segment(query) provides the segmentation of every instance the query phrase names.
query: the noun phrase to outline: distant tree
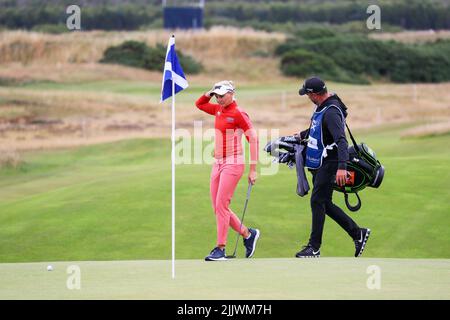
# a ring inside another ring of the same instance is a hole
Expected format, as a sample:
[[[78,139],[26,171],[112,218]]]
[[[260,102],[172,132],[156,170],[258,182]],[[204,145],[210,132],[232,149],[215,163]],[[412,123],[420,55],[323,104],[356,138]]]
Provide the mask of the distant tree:
[[[131,40],[132,41],[127,41],[117,46],[108,47],[105,51],[103,57],[100,61],[102,63],[109,63],[125,65],[149,70],[162,71],[165,63],[166,49],[163,45],[158,44],[154,47],[150,47],[146,44],[142,42]],[[185,73],[195,74],[200,72],[204,69],[200,62],[189,56],[184,54],[177,50],[177,56]]]

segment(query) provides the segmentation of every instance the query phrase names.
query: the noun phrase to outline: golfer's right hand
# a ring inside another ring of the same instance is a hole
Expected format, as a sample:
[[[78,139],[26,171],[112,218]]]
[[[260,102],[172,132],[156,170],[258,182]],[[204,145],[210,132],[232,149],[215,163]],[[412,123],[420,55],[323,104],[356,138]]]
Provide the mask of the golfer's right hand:
[[[213,86],[210,90],[205,93],[205,97],[206,96],[210,98],[214,95],[213,92],[215,88],[215,86]]]
[[[342,169],[338,169],[336,175],[336,181],[337,185],[342,187],[345,186],[348,175],[347,171]]]
[[[257,178],[257,172],[255,171],[250,171],[249,174],[248,178],[248,182],[252,184],[253,186],[256,182]]]

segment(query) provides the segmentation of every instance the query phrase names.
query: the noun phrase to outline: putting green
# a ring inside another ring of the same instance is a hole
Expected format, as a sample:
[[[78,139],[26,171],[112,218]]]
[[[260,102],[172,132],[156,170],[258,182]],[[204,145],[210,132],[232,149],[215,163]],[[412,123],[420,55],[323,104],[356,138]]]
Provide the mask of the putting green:
[[[184,299],[379,299],[450,299],[450,259],[397,259],[353,258],[322,258],[305,260],[293,259],[238,259],[222,262],[206,262],[199,260],[176,260],[176,279],[171,279],[171,260],[160,260],[84,262],[26,263],[12,263],[0,264],[0,299]],[[80,289],[73,289],[75,273],[70,273],[69,267],[74,265],[79,267],[79,279]],[[53,265],[54,271],[47,271],[47,264]],[[67,282],[72,285],[72,289],[68,289]],[[379,289],[375,288],[379,278]]]

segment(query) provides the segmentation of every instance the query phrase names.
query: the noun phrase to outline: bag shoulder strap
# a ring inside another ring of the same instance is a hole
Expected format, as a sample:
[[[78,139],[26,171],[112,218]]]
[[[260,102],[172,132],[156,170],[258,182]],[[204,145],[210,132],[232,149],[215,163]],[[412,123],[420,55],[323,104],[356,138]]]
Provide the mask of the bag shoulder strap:
[[[350,129],[345,120],[345,124],[348,131],[354,147],[357,152],[359,152],[360,151],[356,141],[353,135],[352,134]]]

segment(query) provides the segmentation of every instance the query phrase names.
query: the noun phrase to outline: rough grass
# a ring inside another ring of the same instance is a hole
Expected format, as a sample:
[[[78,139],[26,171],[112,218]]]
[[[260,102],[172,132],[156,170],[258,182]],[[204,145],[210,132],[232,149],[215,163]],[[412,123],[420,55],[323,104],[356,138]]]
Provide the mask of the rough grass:
[[[55,35],[32,32],[18,31],[6,31],[0,32],[0,64],[5,63],[18,62],[26,64],[37,62],[52,65],[70,63],[90,63],[97,62],[103,57],[103,53],[108,47],[117,45],[128,40],[143,41],[152,46],[158,43],[166,45],[171,33],[165,30],[151,30],[153,31],[121,32],[109,32],[99,31],[66,33],[59,35]],[[269,33],[247,29],[241,29],[222,27],[216,27],[206,31],[176,31],[177,48],[201,61],[206,68],[206,72],[213,73],[219,72],[225,75],[232,75],[237,72],[244,73],[241,67],[244,63],[252,73],[253,77],[258,77],[267,74],[267,66],[272,64],[272,69],[277,73],[277,66],[273,59],[256,56],[255,52],[265,52],[270,55],[278,44],[284,41],[285,35],[278,33]]]
[[[370,34],[370,37],[381,40],[392,40],[400,42],[409,43],[417,43],[434,42],[440,39],[450,39],[450,30],[424,30],[422,31],[406,31],[391,33],[385,33],[387,32],[380,33],[376,33]]]
[[[405,131],[402,135],[402,137],[407,138],[417,138],[437,136],[450,134],[450,122],[440,122],[442,123],[437,123],[427,124],[411,128]]]
[[[23,161],[20,154],[16,151],[11,149],[0,149],[0,169],[3,168],[10,168],[17,169],[22,163],[23,165]]]
[[[83,145],[136,137],[169,137],[171,125],[170,106],[169,102],[159,104],[160,92],[160,80],[115,80],[98,79],[82,81],[72,81],[62,80],[58,82],[40,80],[11,87],[0,87],[0,145],[17,150],[23,150]],[[337,92],[349,108],[348,122],[351,128],[379,127],[388,124],[411,123],[418,125],[425,123],[442,123],[450,118],[450,109],[441,101],[450,100],[450,84],[409,84],[358,86],[333,83],[328,83],[330,90]],[[248,112],[257,129],[278,129],[281,135],[290,134],[307,126],[313,106],[308,99],[297,95],[300,80],[284,79],[274,83],[266,83],[261,80],[255,82],[242,78],[233,78],[237,86],[236,98],[240,107]],[[195,108],[194,101],[216,81],[221,78],[212,78],[207,80],[202,76],[189,79],[190,87],[176,97],[177,113],[177,128],[193,132],[194,121],[202,121],[205,129],[213,126],[213,118]],[[95,73],[95,69],[84,69],[79,76],[89,78],[89,72]],[[434,92],[441,92],[441,100],[435,100]],[[28,77],[32,78],[35,74],[36,70],[31,70]],[[149,73],[152,77],[159,78],[161,74]],[[54,69],[50,68],[47,73],[51,74]],[[0,72],[10,73],[12,69]],[[22,75],[26,74],[26,70],[22,70]]]
[[[133,32],[102,32],[96,31],[56,35],[19,31],[5,31],[0,33],[0,144],[4,149],[15,150],[45,149],[86,145],[139,137],[169,137],[171,133],[170,103],[159,104],[161,80],[161,73],[113,65],[96,64],[106,47],[131,39],[146,41],[150,46],[162,41],[164,45],[170,34],[165,31]],[[282,77],[279,72],[278,60],[269,54],[262,58],[254,52],[271,52],[276,45],[286,38],[281,34],[221,27],[199,32],[185,31],[177,33],[177,47],[201,60],[206,67],[206,73],[194,76],[187,75],[190,87],[177,96],[177,128],[192,132],[194,121],[202,121],[205,128],[212,127],[213,119],[194,108],[194,101],[214,83],[224,79],[233,79],[237,86],[237,100],[240,106],[249,113],[257,129],[279,130],[280,134],[291,134],[299,129],[307,126],[313,106],[306,97],[299,97],[297,93],[302,80]],[[435,124],[450,121],[450,110],[443,101],[450,101],[450,84],[387,84],[379,83],[369,86],[354,86],[328,82],[329,91],[337,92],[349,107],[348,123],[353,128],[378,127],[388,124],[411,123],[417,125],[430,124],[433,129]],[[440,98],[436,99],[436,91]]]

